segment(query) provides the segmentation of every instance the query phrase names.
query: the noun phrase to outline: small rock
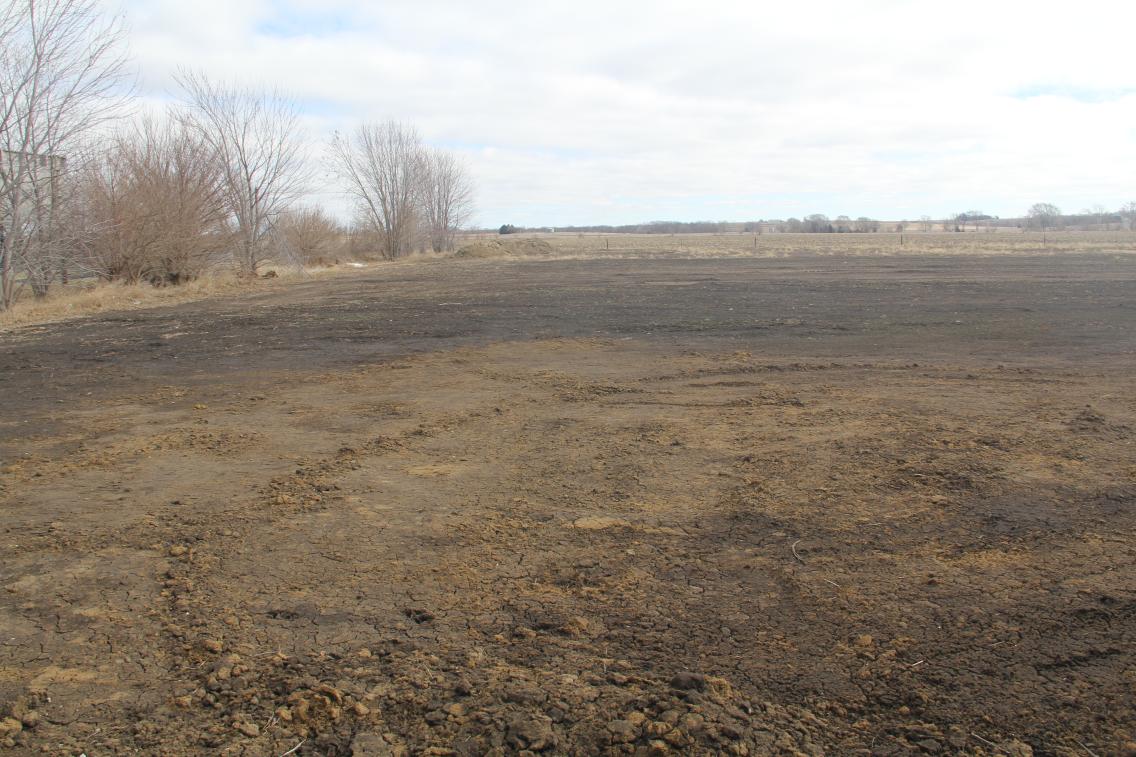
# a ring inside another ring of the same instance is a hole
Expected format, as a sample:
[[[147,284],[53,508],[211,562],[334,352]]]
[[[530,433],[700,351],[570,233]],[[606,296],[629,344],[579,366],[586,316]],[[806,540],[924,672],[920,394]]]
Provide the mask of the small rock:
[[[168,550],[168,554],[173,557],[178,557],[186,554],[187,550],[186,546],[180,545],[172,545]]]
[[[0,739],[6,739],[14,736],[23,730],[23,724],[19,719],[8,717],[0,720]]]
[[[39,721],[39,713],[34,710],[30,710],[22,715],[20,719],[24,727],[30,729],[35,728]]]
[[[356,702],[353,706],[353,711],[357,717],[365,717],[370,713],[370,709],[366,705],[361,702]]]
[[[242,721],[235,724],[236,730],[248,737],[255,738],[260,735],[260,729],[258,725],[254,723]]]
[[[928,753],[935,754],[939,753],[943,747],[938,740],[928,738],[917,741],[916,744],[918,746],[924,751]]]

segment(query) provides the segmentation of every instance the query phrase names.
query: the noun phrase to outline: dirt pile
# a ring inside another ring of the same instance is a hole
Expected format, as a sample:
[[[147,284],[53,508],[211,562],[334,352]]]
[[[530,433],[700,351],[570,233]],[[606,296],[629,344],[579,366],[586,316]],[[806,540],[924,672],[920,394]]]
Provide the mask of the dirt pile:
[[[495,239],[479,240],[461,248],[455,253],[455,257],[462,258],[488,258],[511,257],[548,256],[554,252],[554,247],[544,240],[532,238],[520,238],[516,239]]]

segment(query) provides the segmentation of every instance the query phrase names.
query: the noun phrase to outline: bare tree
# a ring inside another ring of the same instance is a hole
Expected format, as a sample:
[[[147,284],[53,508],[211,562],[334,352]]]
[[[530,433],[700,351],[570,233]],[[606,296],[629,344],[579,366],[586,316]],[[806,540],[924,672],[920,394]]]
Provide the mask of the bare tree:
[[[160,123],[150,119],[116,137],[100,159],[87,170],[81,194],[91,234],[87,247],[89,264],[102,277],[132,282],[145,279],[155,284],[178,284],[195,278],[230,245],[230,235],[225,228],[226,213],[223,173],[210,146],[197,131],[172,117]]]
[[[1118,212],[1122,220],[1122,225],[1129,230],[1136,230],[1136,201],[1131,201],[1122,205]]]
[[[1108,214],[1107,210],[1103,204],[1095,203],[1090,210],[1091,214],[1096,215],[1096,224],[1099,230],[1107,230],[1107,227],[1105,219]]]
[[[811,214],[804,219],[801,230],[810,233],[819,233],[832,232],[834,229],[827,216],[823,214]]]
[[[355,200],[362,216],[382,237],[382,254],[387,260],[402,257],[411,251],[418,224],[417,202],[420,194],[423,148],[417,130],[394,121],[381,123],[360,125],[351,137],[335,134],[331,144],[332,154],[350,194]]]
[[[95,0],[8,0],[0,6],[0,262],[0,310],[9,307],[17,294],[17,268],[21,269],[36,295],[43,295],[62,268],[64,272],[72,246],[63,230],[68,228],[64,173],[75,165],[64,157],[84,136],[117,115],[128,94],[120,19],[101,15]]]
[[[473,209],[473,185],[466,168],[458,158],[451,153],[435,149],[424,151],[420,176],[420,203],[422,217],[432,250],[437,253],[453,249],[455,233],[470,220]]]
[[[1043,231],[1054,227],[1059,221],[1061,217],[1061,212],[1058,207],[1050,203],[1036,203],[1028,209],[1027,216],[1030,223],[1039,227]]]
[[[308,177],[302,147],[302,137],[297,106],[277,92],[266,92],[215,83],[196,73],[184,72],[177,78],[191,101],[185,119],[210,146],[221,168],[226,206],[235,233],[234,256],[240,275],[255,276],[259,265],[273,254],[270,243],[277,219],[301,194]]]
[[[932,231],[933,227],[933,222],[930,216],[924,215],[920,217],[920,227],[923,232],[928,232]]]

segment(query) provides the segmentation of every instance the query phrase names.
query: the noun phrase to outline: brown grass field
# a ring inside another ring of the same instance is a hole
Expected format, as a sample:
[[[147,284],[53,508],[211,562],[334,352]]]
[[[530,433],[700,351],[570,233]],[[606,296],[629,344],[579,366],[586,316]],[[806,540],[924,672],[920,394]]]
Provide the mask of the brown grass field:
[[[518,235],[542,240],[552,246],[556,256],[652,258],[721,257],[785,257],[803,255],[867,256],[902,255],[1042,255],[1074,252],[1089,253],[1136,252],[1136,232],[1124,231],[1099,232],[1057,231],[1048,233],[1007,231],[992,233],[979,231],[958,233],[912,232],[901,235],[895,233],[797,234],[691,234],[669,235],[639,234],[595,234],[551,233]]]
[[[713,755],[1136,755],[1136,234],[911,235],[791,235],[748,237],[541,236],[537,256],[410,260],[209,292],[190,302],[130,297],[131,310],[63,306],[0,331],[0,752],[16,755]]]

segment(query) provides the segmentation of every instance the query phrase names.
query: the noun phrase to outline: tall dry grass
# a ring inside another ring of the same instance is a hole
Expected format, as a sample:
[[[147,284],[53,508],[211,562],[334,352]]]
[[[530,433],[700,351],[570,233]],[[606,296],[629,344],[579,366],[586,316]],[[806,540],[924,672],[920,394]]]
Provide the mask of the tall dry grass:
[[[593,258],[681,258],[786,257],[812,255],[827,256],[970,255],[1037,255],[1072,253],[1136,253],[1136,232],[1126,231],[1104,232],[1063,231],[1046,233],[1013,231],[996,233],[976,232],[953,233],[929,232],[905,233],[902,238],[896,233],[794,234],[656,234],[548,233],[498,237],[494,234],[468,235],[459,245],[487,239],[513,240],[534,237],[546,242],[554,249],[542,258],[588,259]]]
[[[200,300],[212,297],[276,288],[304,280],[357,270],[361,263],[345,268],[319,267],[303,269],[264,267],[277,274],[274,278],[239,279],[230,272],[209,274],[179,286],[157,287],[144,283],[129,284],[114,282],[82,282],[54,288],[46,298],[25,297],[18,299],[10,309],[0,312],[0,331],[31,325],[55,322],[104,312],[137,310]]]

